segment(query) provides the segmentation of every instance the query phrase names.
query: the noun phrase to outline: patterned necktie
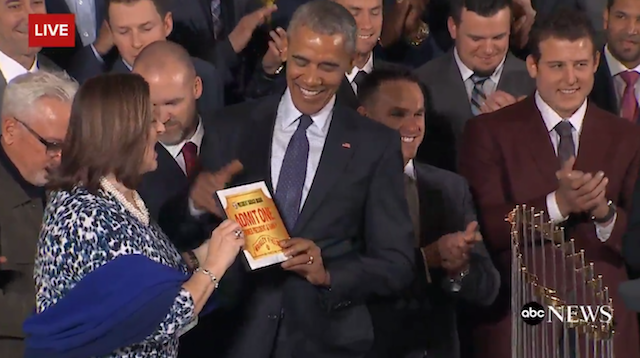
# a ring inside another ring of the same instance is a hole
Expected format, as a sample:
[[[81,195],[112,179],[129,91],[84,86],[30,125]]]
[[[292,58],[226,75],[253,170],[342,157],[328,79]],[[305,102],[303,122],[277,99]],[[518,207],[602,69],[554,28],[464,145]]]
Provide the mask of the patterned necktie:
[[[222,22],[220,18],[221,12],[221,0],[212,0],[211,3],[211,12],[213,24],[214,32],[214,37],[217,41],[219,34],[220,36],[220,31],[222,27]]]
[[[420,242],[420,220],[419,199],[416,181],[411,177],[406,174],[404,176],[405,192],[407,200],[409,206],[409,210],[413,225],[416,242],[416,246],[419,247],[421,243]]]
[[[197,172],[198,164],[198,158],[197,151],[198,149],[196,144],[192,142],[186,142],[182,148],[181,152],[183,156],[185,163],[185,169],[187,177],[190,178]]]
[[[364,71],[360,69],[354,78],[353,82],[356,84],[356,88],[359,88],[361,84],[364,80],[367,75],[367,72]]]
[[[480,108],[486,99],[486,95],[483,87],[485,83],[490,77],[482,77],[474,74],[471,78],[473,84],[473,88],[472,88],[470,100],[472,112],[474,115],[478,115],[482,113]]]
[[[633,71],[626,71],[619,74],[620,77],[622,78],[626,85],[622,99],[620,109],[620,116],[630,121],[631,122],[635,123],[637,118],[638,112],[638,105],[636,97],[635,86],[637,82],[640,77],[640,73]]]
[[[561,167],[570,157],[575,156],[575,144],[574,144],[572,131],[573,127],[571,123],[563,120],[555,126],[555,130],[560,137],[557,150],[557,154],[560,161]]]
[[[303,115],[298,119],[299,124],[288,144],[281,167],[275,194],[275,199],[278,209],[287,229],[291,233],[297,220],[300,210],[303,188],[306,176],[309,151],[309,142],[306,132],[308,128],[313,122],[310,116]]]

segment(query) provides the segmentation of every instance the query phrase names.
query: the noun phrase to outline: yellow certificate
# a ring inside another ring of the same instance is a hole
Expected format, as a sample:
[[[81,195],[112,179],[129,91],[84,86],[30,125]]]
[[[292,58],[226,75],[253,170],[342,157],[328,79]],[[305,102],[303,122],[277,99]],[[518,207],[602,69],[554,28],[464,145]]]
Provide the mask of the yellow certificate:
[[[288,233],[275,204],[264,181],[238,186],[217,191],[217,195],[229,219],[235,220],[242,227],[246,240],[243,252],[252,270],[268,266],[285,261],[287,259],[279,242],[290,238]]]

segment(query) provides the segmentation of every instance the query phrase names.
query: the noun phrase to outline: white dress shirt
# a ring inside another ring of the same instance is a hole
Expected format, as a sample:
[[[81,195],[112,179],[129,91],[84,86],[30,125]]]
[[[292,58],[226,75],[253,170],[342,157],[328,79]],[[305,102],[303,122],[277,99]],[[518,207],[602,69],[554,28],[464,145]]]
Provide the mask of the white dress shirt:
[[[543,119],[546,128],[550,137],[553,148],[557,155],[558,146],[560,139],[559,134],[554,130],[555,126],[563,120],[540,96],[536,90],[535,97],[535,103]],[[571,117],[567,119],[572,125],[572,134],[576,152],[574,155],[577,156],[579,145],[579,141],[583,122],[587,107],[587,99],[581,106]],[[557,224],[561,222],[566,221],[568,217],[563,217],[557,203],[554,190],[554,192],[548,194],[546,198],[547,209],[549,214],[550,220]],[[610,236],[614,226],[617,215],[615,215],[611,223],[605,226],[595,223],[597,237],[603,242],[607,241]]]
[[[607,62],[608,67],[612,77],[617,101],[618,107],[622,111],[621,105],[622,99],[626,88],[626,84],[619,74],[623,72],[630,71],[640,72],[640,65],[634,68],[630,69],[625,66],[613,56],[609,50],[607,45],[604,50],[604,54]],[[636,101],[640,104],[640,81],[635,82],[635,91]]]
[[[354,66],[350,72],[346,74],[346,76],[353,89],[355,94],[357,94],[357,85],[354,81],[355,78],[359,71],[363,71],[367,73],[368,74],[372,72],[373,70],[373,52],[371,52],[367,61],[363,67],[361,68],[356,67],[358,66]]]
[[[416,180],[417,180],[417,173],[416,175],[413,159],[412,159],[410,160],[409,160],[404,169],[404,174],[410,177],[411,179]]]
[[[465,86],[467,92],[468,98],[471,98],[471,94],[474,86],[473,80],[470,78],[474,75],[474,71],[470,69],[463,63],[458,54],[457,49],[454,48],[454,58],[460,73]],[[506,55],[501,62],[491,75],[488,80],[484,82],[483,87],[484,92],[486,96],[493,94],[496,90],[502,74],[504,68],[504,64],[506,60]]]
[[[290,90],[287,89],[281,99],[278,106],[274,127],[271,149],[271,173],[272,187],[275,194],[280,172],[288,144],[299,124],[298,118],[303,114],[294,106],[291,96]],[[313,122],[307,130],[307,135],[309,143],[309,151],[306,175],[303,187],[302,199],[299,210],[301,211],[309,192],[315,176],[320,161],[332,118],[336,97],[335,96],[318,112],[310,117]],[[200,211],[195,208],[190,198],[189,201],[189,207],[191,215],[198,216],[204,213],[204,211]]]
[[[16,77],[29,72],[35,72],[38,68],[38,64],[37,57],[29,70],[25,68],[15,60],[0,51],[0,70],[7,84]]]
[[[204,134],[204,129],[200,118],[195,132],[190,138],[186,139],[179,143],[174,145],[167,145],[161,142],[160,142],[167,151],[174,159],[179,166],[186,175],[186,163],[182,151],[182,149],[187,142],[193,142],[197,147],[197,154],[199,155],[201,148],[202,141]]]

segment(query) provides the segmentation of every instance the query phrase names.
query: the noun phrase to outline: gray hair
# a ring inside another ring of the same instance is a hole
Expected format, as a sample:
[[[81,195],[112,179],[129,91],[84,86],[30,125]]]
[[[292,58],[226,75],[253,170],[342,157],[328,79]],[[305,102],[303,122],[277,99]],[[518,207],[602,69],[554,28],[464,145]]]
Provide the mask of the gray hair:
[[[8,83],[4,92],[2,104],[2,116],[19,116],[32,110],[39,99],[44,98],[53,98],[65,102],[69,102],[73,101],[74,96],[78,89],[78,84],[64,72],[58,72],[39,70],[35,72],[31,72],[18,76]]]
[[[297,31],[300,27],[305,27],[318,34],[333,36],[334,35],[342,35],[345,40],[345,48],[349,54],[354,54],[356,50],[357,26],[354,18],[349,11],[339,4],[326,0],[315,0],[299,6],[293,15],[290,21],[286,33],[291,34]]]

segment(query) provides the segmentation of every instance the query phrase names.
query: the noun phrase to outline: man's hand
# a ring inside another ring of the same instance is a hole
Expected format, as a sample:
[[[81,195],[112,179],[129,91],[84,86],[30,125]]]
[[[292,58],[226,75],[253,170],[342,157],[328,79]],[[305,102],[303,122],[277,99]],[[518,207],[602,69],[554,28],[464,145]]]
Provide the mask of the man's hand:
[[[100,56],[104,56],[113,48],[114,44],[112,34],[109,26],[106,20],[104,20],[100,28],[96,39],[93,44],[95,49]]]
[[[290,238],[292,239],[280,241],[280,246],[284,249],[284,253],[289,259],[283,262],[281,266],[284,270],[296,272],[312,284],[319,286],[330,286],[330,277],[323,264],[320,248],[311,240],[302,238]]]
[[[229,35],[228,38],[235,52],[240,53],[248,44],[255,30],[264,23],[269,18],[271,14],[277,10],[277,5],[269,5],[271,6],[266,6],[252,13],[248,14],[241,18],[239,22]]]
[[[565,217],[572,213],[579,213],[588,212],[605,207],[607,202],[606,197],[606,188],[608,180],[602,171],[598,172],[594,175],[590,173],[584,173],[580,171],[572,170],[575,163],[575,158],[571,157],[556,174],[559,181],[559,188],[556,192],[556,200],[562,216]]]
[[[271,75],[275,74],[276,70],[283,64],[283,58],[286,58],[288,42],[287,41],[287,34],[285,30],[279,27],[274,31],[270,31],[269,35],[272,39],[269,43],[269,47],[263,58],[262,63],[263,69],[267,74]]]
[[[477,242],[481,240],[481,235],[477,232],[478,223],[474,221],[468,224],[465,231],[449,234],[442,237],[438,240],[438,247],[442,261],[442,267],[449,272],[460,272],[468,265],[469,259],[468,255],[470,250]]]
[[[510,94],[500,90],[499,90],[488,96],[480,108],[482,113],[490,113],[515,103],[519,100]]]
[[[534,24],[536,16],[536,12],[533,8],[530,0],[514,0],[513,5],[513,14],[514,20],[512,28],[512,45],[516,48],[521,49],[525,47],[529,40],[529,35],[533,24]]]
[[[243,170],[243,166],[239,161],[235,160],[215,173],[203,172],[198,175],[191,189],[190,197],[193,202],[196,209],[200,210],[204,210],[223,218],[224,216],[214,197],[216,191],[224,189],[226,184],[230,182],[233,177]]]

